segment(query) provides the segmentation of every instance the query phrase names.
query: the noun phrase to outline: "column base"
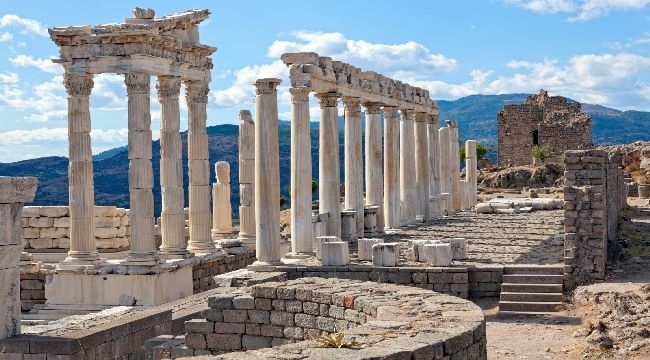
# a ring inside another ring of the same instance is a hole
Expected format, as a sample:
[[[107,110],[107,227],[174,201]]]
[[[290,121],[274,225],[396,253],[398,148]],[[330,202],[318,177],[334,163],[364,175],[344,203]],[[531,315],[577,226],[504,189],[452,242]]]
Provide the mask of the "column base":
[[[195,255],[186,250],[188,249],[183,249],[161,248],[159,251],[158,256],[159,258],[167,260],[178,259],[184,259],[189,258],[194,256]]]
[[[212,240],[217,240],[232,239],[236,233],[233,229],[226,230],[220,229],[212,229],[211,232],[211,236]]]
[[[159,260],[155,252],[149,252],[145,253],[130,253],[123,263],[120,265],[135,266],[154,266],[159,264]]]
[[[85,268],[90,268],[94,267],[99,264],[105,262],[105,259],[101,259],[96,251],[92,252],[81,252],[76,251],[72,252],[68,252],[68,256],[62,261],[57,264],[56,269],[64,271],[74,271]]]
[[[286,254],[285,254],[283,258],[290,259],[304,259],[317,256],[315,252],[300,252],[296,253],[290,252]]]
[[[224,250],[219,246],[214,243],[212,239],[208,241],[204,242],[192,242],[188,243],[187,249],[190,253],[197,254],[213,254]]]
[[[241,241],[241,246],[251,250],[255,250],[256,248],[256,237],[254,236],[243,236],[241,235],[236,238]]]

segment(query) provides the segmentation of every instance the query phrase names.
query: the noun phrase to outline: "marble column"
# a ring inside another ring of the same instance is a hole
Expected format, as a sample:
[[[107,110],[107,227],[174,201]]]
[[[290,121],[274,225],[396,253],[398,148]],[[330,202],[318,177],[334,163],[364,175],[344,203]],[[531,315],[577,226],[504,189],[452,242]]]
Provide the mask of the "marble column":
[[[255,210],[254,185],[255,163],[255,125],[249,110],[241,110],[239,114],[239,137],[238,141],[239,151],[239,175],[240,197],[239,215],[240,221],[240,231],[238,237],[244,247],[251,249],[255,249]]]
[[[451,180],[449,162],[450,164],[449,155],[450,150],[449,137],[449,127],[442,127],[439,129],[438,146],[438,158],[440,173],[440,210],[443,215],[448,215],[450,211],[449,200],[451,188]]]
[[[185,81],[186,95],[188,110],[188,164],[189,184],[188,188],[189,198],[189,235],[188,250],[193,253],[198,254],[214,253],[217,249],[211,238],[212,220],[210,207],[211,191],[209,180],[209,163],[208,140],[206,125],[207,119],[206,109],[209,89],[207,83],[202,81]]]
[[[365,188],[366,190],[365,205],[378,207],[376,213],[376,226],[379,231],[383,231],[384,227],[383,194],[383,164],[381,110],[381,104],[373,103],[367,103],[363,105],[366,109],[365,130]]]
[[[391,106],[384,106],[384,182],[384,229],[397,229],[401,227],[400,203],[400,180],[399,171],[400,167],[399,144],[399,132],[397,111],[397,107]]]
[[[430,217],[429,204],[429,183],[430,179],[428,145],[427,113],[418,111],[415,115],[414,131],[415,149],[415,164],[416,198],[419,204],[416,213],[417,217],[421,217],[424,222]]]
[[[0,289],[2,289],[2,300],[0,300],[0,339],[11,337],[20,333],[21,325],[21,300],[19,260],[23,249],[21,230],[22,209],[25,202],[33,202],[37,186],[37,179],[33,177],[12,177],[0,176]],[[12,355],[0,354],[2,358]]]
[[[160,143],[160,182],[162,198],[161,227],[162,243],[159,250],[162,258],[183,258],[189,255],[185,233],[184,198],[182,152],[180,129],[179,97],[181,82],[180,77],[164,76],[158,76],[156,87],[161,108]]]
[[[361,238],[365,235],[363,230],[364,216],[363,189],[362,139],[361,132],[361,120],[360,99],[355,97],[342,97],[345,108],[344,127],[344,170],[345,190],[344,205],[345,209],[357,211],[355,217],[357,232],[357,237]]]
[[[219,161],[215,163],[216,182],[213,185],[213,215],[211,236],[213,240],[218,240],[231,239],[234,233],[232,223],[231,191],[230,180],[230,164],[225,161]]]
[[[280,79],[266,78],[257,80],[254,84],[256,92],[255,105],[256,116],[255,123],[255,206],[256,228],[256,254],[257,260],[253,265],[268,265],[280,263],[281,258],[280,249],[280,194],[279,171],[278,115],[277,98],[277,86],[281,83]]]
[[[438,137],[439,131],[438,114],[434,113],[429,115],[427,120],[428,142],[430,176],[429,197],[430,195],[431,210],[430,215],[432,219],[437,218],[440,214],[440,163],[438,153]]]
[[[414,118],[415,112],[411,110],[401,110],[400,135],[400,159],[399,163],[400,169],[400,195],[401,223],[404,225],[414,224],[416,220],[416,210],[419,206],[419,201],[417,198],[415,175],[415,155],[414,132]]]
[[[451,186],[451,203],[452,211],[457,212],[461,210],[461,201],[460,178],[459,138],[458,129],[455,121],[448,121],[448,126],[450,129],[450,158],[449,156],[450,164]]]
[[[292,255],[313,254],[312,235],[312,176],[310,120],[309,115],[309,98],[310,88],[304,87],[294,87],[290,88],[292,106],[291,110],[291,235]]]
[[[68,166],[69,188],[70,235],[70,249],[66,258],[58,265],[58,269],[73,269],[79,266],[91,266],[99,261],[94,234],[94,190],[92,152],[90,135],[91,124],[89,98],[93,87],[93,75],[84,73],[76,73],[66,72],[64,76],[64,83],[68,96],[69,167]]]
[[[338,112],[337,108],[338,100],[338,94],[334,93],[315,94],[320,104],[321,112],[319,131],[319,213],[329,213],[326,235],[341,237],[340,181],[339,142],[338,117]]]
[[[128,98],[128,147],[129,169],[130,215],[130,248],[126,264],[133,265],[155,265],[157,256],[154,235],[153,192],[152,141],[150,103],[150,75],[145,73],[130,73],[125,76]]]
[[[475,140],[467,140],[465,144],[465,150],[466,158],[465,162],[466,170],[466,180],[468,183],[468,207],[471,208],[475,206],[477,201],[477,148],[477,144]]]

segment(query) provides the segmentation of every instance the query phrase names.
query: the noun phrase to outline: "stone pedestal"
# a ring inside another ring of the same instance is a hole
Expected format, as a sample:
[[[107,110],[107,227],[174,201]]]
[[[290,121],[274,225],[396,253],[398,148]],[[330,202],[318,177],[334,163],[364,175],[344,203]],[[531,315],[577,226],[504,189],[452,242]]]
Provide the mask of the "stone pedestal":
[[[452,260],[461,260],[467,258],[467,244],[465,238],[451,238],[449,239],[443,239],[441,243],[449,243],[451,247],[452,255]]]
[[[383,161],[381,115],[380,104],[364,103],[366,109],[365,128],[365,195],[365,206],[377,206],[376,217],[376,226],[379,231],[383,232],[384,226],[383,191]]]
[[[279,264],[281,259],[280,236],[280,215],[279,150],[278,129],[277,86],[281,83],[279,79],[271,78],[267,79],[258,79],[254,84],[256,92],[255,105],[256,114],[255,127],[255,206],[256,228],[256,252],[257,262],[253,265],[268,265]]]
[[[162,243],[159,250],[161,258],[183,258],[189,255],[185,233],[182,149],[180,131],[180,121],[179,98],[181,82],[180,77],[158,76],[156,87],[161,108],[160,143],[160,182],[162,198],[161,227],[161,233]]]
[[[327,234],[334,236],[341,237],[340,181],[339,142],[338,119],[338,112],[337,108],[338,96],[336,93],[323,93],[315,95],[319,101],[321,112],[319,131],[319,213],[329,213],[328,227]]]
[[[447,243],[440,243],[436,244],[428,244],[424,245],[424,253],[426,262],[428,265],[446,267],[451,265],[452,260],[452,256],[451,245]]]
[[[244,247],[255,250],[255,210],[254,185],[255,163],[255,126],[250,111],[246,110],[241,110],[239,114],[239,137],[238,141],[239,151],[239,175],[240,197],[239,218],[240,216],[240,231],[238,237]]]
[[[419,201],[417,194],[415,176],[415,159],[414,128],[414,112],[410,110],[402,110],[400,126],[400,158],[399,162],[400,176],[399,182],[400,186],[400,199],[401,225],[408,225],[416,223],[416,210],[419,206]]]
[[[344,168],[345,190],[344,205],[346,209],[356,210],[355,217],[357,237],[363,237],[363,209],[364,205],[363,198],[363,176],[361,124],[360,99],[352,97],[344,97],[343,100],[345,106],[344,127]]]
[[[77,269],[84,266],[92,266],[98,263],[99,259],[96,247],[94,229],[94,192],[92,150],[90,134],[91,126],[89,97],[94,84],[93,75],[84,73],[73,73],[66,71],[64,78],[64,83],[68,97],[68,117],[69,151],[68,184],[70,216],[70,249],[65,260],[57,266],[61,269]]]
[[[234,238],[234,231],[232,225],[231,191],[230,184],[230,166],[228,162],[222,161],[215,162],[216,181],[213,185],[213,225],[211,235],[213,240],[221,240]]]
[[[320,260],[321,259],[322,249],[322,245],[323,243],[332,242],[337,242],[341,241],[341,239],[335,236],[320,236],[316,238],[315,248],[316,258]]]
[[[410,240],[409,243],[410,248],[409,255],[410,260],[415,261],[422,262],[426,261],[424,250],[424,245],[431,244],[442,243],[438,240],[418,239],[416,240]]]
[[[384,106],[384,182],[384,229],[397,229],[401,227],[400,210],[400,187],[399,183],[400,179],[399,174],[400,165],[399,146],[399,131],[397,113],[397,107],[388,106]]]
[[[152,141],[150,106],[150,75],[143,73],[131,73],[126,75],[125,80],[128,97],[128,145],[130,208],[130,249],[126,264],[137,266],[154,266],[157,262],[157,257],[154,233],[153,194]]]
[[[373,255],[372,249],[374,245],[379,244],[384,242],[384,240],[380,238],[366,238],[362,239],[358,239],[358,250],[357,252],[358,260],[372,260],[372,253]]]
[[[377,212],[379,208],[378,206],[366,206],[364,209],[364,237],[373,237],[377,236],[378,232],[377,219]]]
[[[344,241],[338,241],[334,242],[327,242],[322,244],[321,253],[321,261],[323,266],[341,266],[345,265],[349,263],[349,256],[348,243]]]
[[[21,309],[19,261],[23,247],[21,233],[21,224],[23,203],[33,201],[36,189],[37,179],[33,177],[8,177],[0,176],[0,288],[3,292],[0,302],[0,339],[10,337],[20,333],[20,315]]]
[[[309,255],[313,253],[312,246],[312,175],[310,122],[309,117],[309,97],[310,87],[298,88],[294,87],[290,89],[292,105],[291,138],[291,237],[292,255]]]
[[[356,220],[356,210],[342,210],[341,213],[341,239],[350,243],[358,239],[357,233]]]
[[[218,251],[211,237],[212,219],[210,206],[211,192],[209,181],[209,159],[207,133],[206,125],[207,117],[206,109],[209,90],[207,82],[199,81],[186,81],[185,85],[188,110],[188,164],[189,184],[188,188],[189,200],[189,228],[190,236],[187,249],[194,254],[205,254],[214,253]]]
[[[399,265],[399,243],[380,243],[372,246],[372,256],[373,266],[388,266],[393,267]]]

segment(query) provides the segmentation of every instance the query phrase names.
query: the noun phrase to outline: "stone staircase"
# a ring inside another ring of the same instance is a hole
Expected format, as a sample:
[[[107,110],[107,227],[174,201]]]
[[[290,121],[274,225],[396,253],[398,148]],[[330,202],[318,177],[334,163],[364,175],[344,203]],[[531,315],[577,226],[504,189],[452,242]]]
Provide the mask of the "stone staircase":
[[[498,316],[502,318],[524,315],[549,315],[564,309],[563,282],[563,266],[559,265],[511,265],[504,267],[503,281],[501,288]]]

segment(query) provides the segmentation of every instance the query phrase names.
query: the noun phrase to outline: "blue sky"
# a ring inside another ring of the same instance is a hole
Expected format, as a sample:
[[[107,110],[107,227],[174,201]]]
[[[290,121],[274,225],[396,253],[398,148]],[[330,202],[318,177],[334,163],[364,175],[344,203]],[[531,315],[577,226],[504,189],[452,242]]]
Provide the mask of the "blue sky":
[[[286,0],[213,1],[95,1],[0,1],[0,163],[51,155],[67,156],[67,130],[66,97],[62,83],[62,68],[48,59],[58,56],[58,50],[47,34],[47,27],[123,22],[135,6],[155,8],[157,15],[166,15],[190,9],[209,9],[213,14],[200,28],[201,43],[216,47],[208,109],[208,125],[236,123],[239,109],[254,109],[252,81],[262,77],[278,77],[284,80],[279,92],[280,118],[289,119],[288,71],[278,58],[283,52],[313,51],[350,63],[365,70],[372,70],[429,89],[432,98],[450,100],[473,94],[533,93],[544,87],[552,95],[568,96],[581,102],[598,104],[623,110],[650,110],[650,0],[483,0],[428,1],[351,0],[307,1]],[[96,75],[91,104],[93,149],[95,153],[126,144],[126,92],[122,76],[111,74]],[[159,125],[159,108],[156,95],[152,88],[152,128],[155,138]],[[311,101],[313,121],[318,117],[318,103]],[[181,116],[184,123],[186,110],[182,102]]]

